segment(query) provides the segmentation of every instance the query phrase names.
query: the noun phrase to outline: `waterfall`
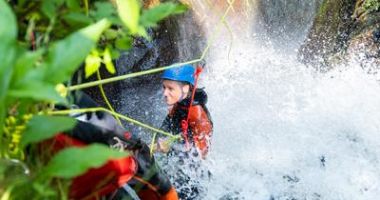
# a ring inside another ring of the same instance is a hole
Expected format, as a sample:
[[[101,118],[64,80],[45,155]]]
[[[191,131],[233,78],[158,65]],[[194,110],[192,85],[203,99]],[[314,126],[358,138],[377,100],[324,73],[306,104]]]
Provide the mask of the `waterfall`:
[[[305,39],[321,0],[236,0],[226,17],[220,31],[216,31],[219,21],[232,1],[204,0],[182,0],[191,6],[191,14],[184,15],[178,23],[178,61],[185,61],[198,58],[211,40],[215,37],[215,41],[210,46],[205,58],[207,65],[201,76],[200,85],[207,91],[209,98],[208,106],[214,122],[214,129],[211,152],[206,162],[213,175],[210,181],[202,184],[209,189],[204,199],[245,199],[268,200],[308,199],[313,200],[376,200],[380,195],[380,95],[380,85],[373,76],[366,73],[353,61],[347,66],[339,66],[327,73],[319,73],[297,61],[297,51]],[[141,116],[157,126],[163,119],[166,113],[165,105],[161,101],[160,91],[139,91],[128,92],[133,96],[138,96],[137,101],[153,102]],[[133,108],[136,104],[130,104],[125,107]]]
[[[298,62],[296,56],[299,47],[304,40],[320,1],[302,1],[298,0],[278,1],[241,1],[238,7],[227,16],[226,21],[230,27],[231,32],[224,26],[206,56],[207,70],[202,76],[201,85],[205,87],[209,95],[209,108],[213,118],[215,127],[211,153],[208,161],[213,175],[211,182],[206,184],[208,189],[207,199],[261,199],[265,200],[306,199],[322,199],[326,200],[345,199],[376,199],[380,194],[380,147],[380,115],[375,111],[380,109],[380,87],[374,77],[365,73],[354,62],[349,66],[341,66],[328,73],[320,74]],[[207,11],[207,17],[197,19],[204,23],[203,27],[208,39],[214,34],[215,20]],[[222,11],[228,6],[215,3],[217,11]],[[205,12],[199,8],[195,8],[200,12]]]

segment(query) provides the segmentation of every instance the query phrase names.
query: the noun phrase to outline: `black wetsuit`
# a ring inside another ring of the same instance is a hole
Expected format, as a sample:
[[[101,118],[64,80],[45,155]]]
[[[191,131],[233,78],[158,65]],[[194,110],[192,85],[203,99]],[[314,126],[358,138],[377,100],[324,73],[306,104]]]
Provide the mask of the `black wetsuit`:
[[[149,147],[139,139],[134,137],[126,138],[125,135],[125,130],[119,126],[113,126],[117,124],[115,119],[107,113],[103,112],[90,112],[79,116],[74,116],[78,119],[76,126],[70,131],[66,132],[66,134],[87,144],[94,143],[100,143],[109,146],[120,146],[125,150],[131,151],[138,164],[138,170],[135,175],[155,186],[159,194],[166,194],[171,189],[172,185],[168,178],[156,163],[155,158],[150,155]],[[79,108],[98,107],[98,104],[93,101],[90,97],[83,93],[82,93],[74,98],[74,102]],[[147,189],[147,185],[142,184],[139,182],[132,179],[128,183],[137,193],[141,190]],[[93,123],[93,118],[96,118],[96,123],[108,117],[112,117],[110,121],[108,121],[110,128],[99,126]],[[111,199],[125,199],[127,194],[122,189]]]
[[[185,141],[178,142],[174,144],[168,154],[169,158],[165,159],[165,169],[164,169],[177,189],[178,194],[180,198],[185,200],[202,199],[201,194],[206,189],[201,187],[198,179],[206,175],[208,179],[210,174],[208,170],[201,166],[202,159],[194,144],[193,137],[193,132],[189,125],[188,132],[188,138],[191,148],[188,152],[185,148]],[[164,130],[176,135],[182,134],[181,121],[187,119],[190,102],[190,98],[187,98],[176,104],[171,113],[167,115],[161,127]],[[207,108],[206,109],[207,95],[203,89],[196,89],[192,106],[200,106],[206,114],[205,116],[212,126],[211,118]]]

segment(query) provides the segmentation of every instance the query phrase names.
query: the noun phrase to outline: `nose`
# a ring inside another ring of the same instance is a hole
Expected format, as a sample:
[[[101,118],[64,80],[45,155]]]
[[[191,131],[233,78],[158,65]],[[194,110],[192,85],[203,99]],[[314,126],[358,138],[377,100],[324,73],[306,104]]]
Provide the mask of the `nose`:
[[[164,97],[167,97],[169,93],[168,89],[164,89],[163,93]]]

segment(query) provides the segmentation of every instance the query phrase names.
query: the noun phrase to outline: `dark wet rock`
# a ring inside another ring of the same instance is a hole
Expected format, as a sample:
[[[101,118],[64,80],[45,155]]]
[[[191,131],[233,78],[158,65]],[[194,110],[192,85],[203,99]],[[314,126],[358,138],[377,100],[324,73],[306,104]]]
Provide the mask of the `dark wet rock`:
[[[191,11],[184,14],[173,16],[159,24],[159,28],[147,31],[152,40],[149,41],[143,38],[135,38],[131,49],[125,52],[122,52],[120,58],[115,61],[117,75],[122,75],[170,65],[174,63],[187,61],[199,58],[205,45],[205,38]],[[157,106],[161,106],[163,100],[159,92],[162,87],[159,78],[161,73],[155,73],[155,74],[140,76],[104,85],[104,89],[111,104],[117,112],[151,125],[158,127],[163,119],[154,119],[157,115],[158,110]],[[97,86],[85,91],[101,105],[107,107]],[[133,133],[139,133],[146,130],[128,123],[123,124]],[[101,73],[103,79],[112,77],[103,67]],[[95,76],[89,80],[97,80]]]
[[[199,58],[205,41],[204,34],[200,33],[200,28],[193,17],[193,13],[190,11],[182,15],[174,16],[160,24],[160,28],[152,32],[153,41],[140,40],[138,44],[133,46],[130,51],[123,53],[122,57],[117,62],[117,67],[120,75],[135,72],[166,66],[179,62],[182,62]],[[116,93],[113,98],[116,104],[116,110],[133,118],[159,128],[164,117],[157,114],[164,109],[162,94],[160,92],[162,86],[159,78],[161,73],[157,73],[150,75],[146,75],[118,82],[116,87],[120,88],[120,92]],[[146,130],[126,123],[127,128],[135,133],[147,132]]]
[[[319,9],[318,14],[310,31],[308,38],[300,50],[299,57],[302,62],[316,67],[321,71],[326,71],[330,69],[336,64],[340,64],[353,61],[358,63],[370,73],[375,73],[379,70],[380,58],[380,47],[379,43],[380,31],[380,0],[338,0],[334,1],[330,0],[324,0]]]
[[[299,53],[299,59],[303,62],[309,65],[316,66],[322,71],[327,71],[330,67],[331,60],[336,60],[340,58],[336,57],[331,57],[347,46],[348,38],[353,25],[353,21],[351,17],[354,12],[355,5],[355,1],[351,0],[323,0],[318,10],[311,29],[305,43],[301,47]]]
[[[349,40],[345,56],[345,59],[348,60],[357,62],[367,73],[372,74],[378,74],[380,67],[380,45],[379,41],[380,33],[380,0],[358,0],[355,10],[354,15],[356,28],[351,34]]]

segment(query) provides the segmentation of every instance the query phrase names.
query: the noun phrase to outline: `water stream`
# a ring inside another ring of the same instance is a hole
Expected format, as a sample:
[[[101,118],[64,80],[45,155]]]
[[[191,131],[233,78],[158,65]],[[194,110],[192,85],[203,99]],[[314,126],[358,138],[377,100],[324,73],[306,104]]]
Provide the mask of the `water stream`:
[[[228,27],[224,25],[206,56],[206,69],[201,78],[201,86],[206,88],[209,96],[208,106],[214,121],[214,132],[211,151],[207,163],[213,175],[211,181],[203,184],[209,189],[205,199],[240,199],[273,200],[303,199],[318,200],[376,200],[380,195],[380,107],[380,85],[374,77],[365,73],[357,64],[352,63],[348,66],[341,66],[327,73],[320,73],[299,63],[296,57],[298,48],[305,39],[320,0],[289,0],[283,1],[273,0],[249,1],[235,1],[234,8],[227,16],[226,20]],[[228,6],[228,2],[200,1],[187,1],[193,5],[194,18],[202,27],[207,39],[212,39],[218,21]],[[154,103],[144,116],[150,118],[151,123],[158,125],[167,113],[160,96],[160,91],[150,92],[146,92]],[[198,41],[180,41],[182,51],[179,55],[185,56],[188,46]],[[192,30],[185,22],[180,30],[187,34]]]
[[[296,58],[298,47],[304,40],[313,16],[317,1],[288,1],[262,1],[261,13],[250,18],[252,26],[233,32],[235,37],[230,54],[227,34],[221,34],[216,44],[211,48],[207,60],[209,70],[202,79],[210,98],[209,105],[215,125],[212,150],[209,159],[213,176],[206,199],[282,199],[323,199],[327,200],[350,199],[377,199],[380,194],[380,116],[377,112],[380,108],[380,85],[373,76],[365,73],[357,64],[353,63],[349,66],[341,66],[328,73],[321,74],[300,64]]]

